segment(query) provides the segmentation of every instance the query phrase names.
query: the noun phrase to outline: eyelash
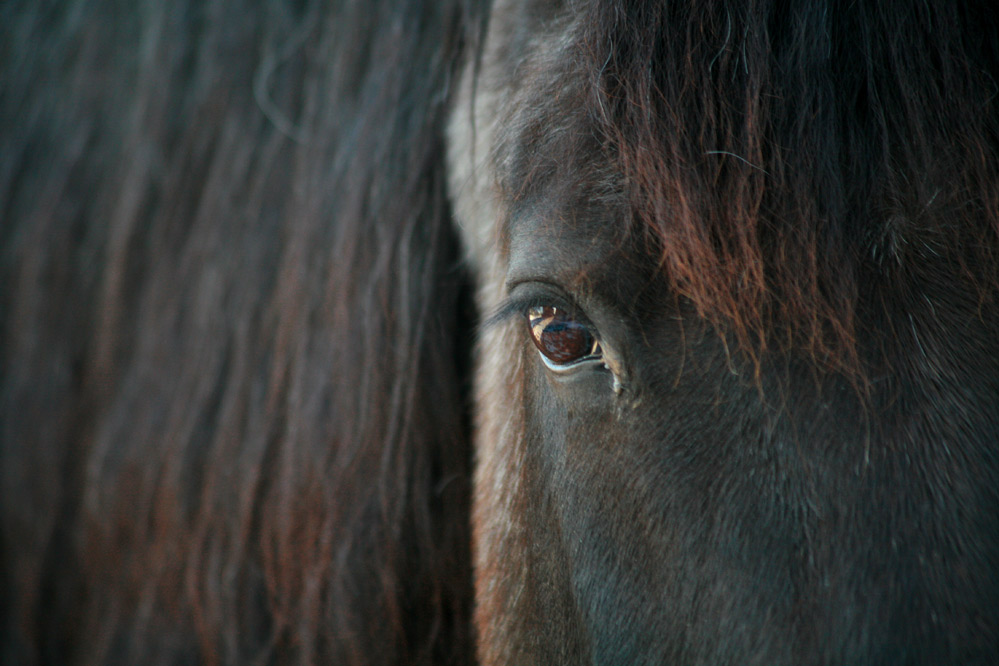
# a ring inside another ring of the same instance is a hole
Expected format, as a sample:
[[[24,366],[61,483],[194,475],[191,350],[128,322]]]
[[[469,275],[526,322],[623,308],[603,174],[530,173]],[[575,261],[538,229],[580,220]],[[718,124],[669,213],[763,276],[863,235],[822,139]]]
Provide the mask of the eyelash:
[[[573,318],[586,326],[596,337],[595,328],[581,310],[572,300],[563,295],[559,288],[543,283],[530,283],[525,287],[523,282],[509,285],[510,289],[518,292],[507,298],[493,314],[484,320],[482,327],[487,329],[513,318],[526,318],[530,309],[540,307],[554,307],[569,313]]]

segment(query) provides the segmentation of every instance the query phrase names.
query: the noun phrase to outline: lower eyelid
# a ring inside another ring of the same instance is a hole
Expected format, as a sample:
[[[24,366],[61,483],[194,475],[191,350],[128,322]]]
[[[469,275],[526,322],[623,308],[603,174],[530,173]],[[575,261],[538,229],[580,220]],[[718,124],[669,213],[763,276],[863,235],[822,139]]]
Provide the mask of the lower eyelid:
[[[606,367],[602,360],[602,355],[590,355],[566,364],[556,364],[541,353],[537,353],[547,368],[557,373],[566,373],[574,371],[593,364],[597,364]]]

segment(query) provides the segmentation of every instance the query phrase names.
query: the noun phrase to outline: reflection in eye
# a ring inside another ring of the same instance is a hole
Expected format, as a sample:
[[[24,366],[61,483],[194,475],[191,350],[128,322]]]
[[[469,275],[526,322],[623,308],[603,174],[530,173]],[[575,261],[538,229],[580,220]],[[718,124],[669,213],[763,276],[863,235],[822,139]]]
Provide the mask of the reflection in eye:
[[[527,310],[528,323],[531,336],[535,345],[551,367],[571,365],[579,361],[599,358],[601,354],[599,343],[584,324],[572,318],[564,309],[553,306],[534,306]]]

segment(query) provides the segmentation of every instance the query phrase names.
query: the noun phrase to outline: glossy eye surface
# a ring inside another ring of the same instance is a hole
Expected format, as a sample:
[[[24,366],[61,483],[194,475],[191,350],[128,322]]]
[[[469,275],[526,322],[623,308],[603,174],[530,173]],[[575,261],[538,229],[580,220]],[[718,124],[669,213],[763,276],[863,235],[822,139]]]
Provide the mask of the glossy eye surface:
[[[557,369],[574,364],[579,361],[601,357],[600,345],[586,325],[573,318],[565,309],[553,306],[534,306],[527,310],[528,325],[532,340],[548,366]]]

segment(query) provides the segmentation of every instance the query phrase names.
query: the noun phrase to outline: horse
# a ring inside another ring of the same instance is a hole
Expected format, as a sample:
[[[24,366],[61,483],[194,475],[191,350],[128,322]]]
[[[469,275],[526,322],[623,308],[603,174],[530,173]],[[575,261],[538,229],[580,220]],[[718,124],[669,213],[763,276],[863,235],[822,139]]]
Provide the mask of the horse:
[[[988,3],[680,0],[300,0],[8,2],[0,11],[0,662],[15,664],[997,664],[999,659],[999,15]]]

